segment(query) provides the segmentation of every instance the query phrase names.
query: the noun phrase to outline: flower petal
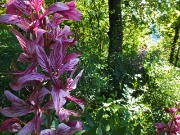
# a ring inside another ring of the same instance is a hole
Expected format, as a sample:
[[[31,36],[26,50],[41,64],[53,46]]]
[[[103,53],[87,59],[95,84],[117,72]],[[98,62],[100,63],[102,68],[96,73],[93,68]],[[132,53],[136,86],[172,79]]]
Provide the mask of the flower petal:
[[[76,121],[78,120],[72,120],[74,121],[70,121],[65,124],[70,127],[71,127],[71,131],[70,129],[69,133],[72,134],[77,131],[82,130],[82,124],[83,126],[82,122]]]
[[[13,73],[13,75],[17,75],[24,76],[22,75],[33,73],[31,72],[36,71],[36,68],[38,64],[35,60],[34,62],[33,62],[27,67],[25,71],[21,72]]]
[[[82,122],[81,122],[74,120],[72,121],[70,121],[66,123],[67,124],[62,123],[59,125],[58,126],[57,130],[56,131],[56,135],[70,135],[76,132],[77,131],[82,130]]]
[[[22,129],[21,125],[18,123],[14,123],[10,129],[11,132],[17,132]]]
[[[37,44],[43,47],[44,45],[44,39],[43,34],[47,32],[43,29],[38,28],[34,28],[35,33],[36,35],[35,44]],[[34,45],[34,44],[33,43],[33,45]]]
[[[57,130],[56,131],[56,135],[59,135],[57,134],[62,135],[68,135],[69,130],[70,132],[70,127],[63,123],[61,123],[60,125],[59,123]]]
[[[35,125],[34,120],[32,120],[26,124],[18,133],[18,135],[30,135],[33,131],[35,127],[33,126]]]
[[[34,10],[35,10],[38,15],[41,8],[43,0],[31,0],[31,5],[33,9]]]
[[[20,106],[26,106],[27,104],[25,101],[19,98],[10,92],[11,91],[5,90],[4,93],[5,95],[11,103],[15,106],[20,107],[18,106],[22,107]]]
[[[27,31],[29,29],[29,25],[25,19],[23,17],[15,15],[8,14],[4,14],[0,16],[0,23],[14,24],[17,25],[17,26],[25,31]]]
[[[16,8],[14,4],[14,0],[9,0],[9,2],[8,3],[3,5],[4,8],[5,6],[6,10],[6,14],[9,14],[20,15],[18,16],[22,15],[22,12]]]
[[[26,84],[27,82],[27,85],[29,81],[38,81],[43,82],[45,80],[50,79],[48,77],[42,74],[35,72],[36,73],[31,73],[23,76],[21,77],[17,80],[17,83],[20,87],[22,84]]]
[[[77,21],[81,20],[82,16],[81,12],[80,11],[76,9],[76,1],[72,1],[64,3],[69,7],[69,12],[62,12],[65,14],[63,14],[65,18],[72,20]]]
[[[36,48],[36,50],[37,60],[42,69],[48,73],[51,73],[51,71],[49,59],[46,54],[43,48],[42,47],[37,45]]]
[[[27,42],[25,38],[21,33],[14,29],[11,29],[11,30],[16,36],[23,50],[26,51],[26,42]]]
[[[57,89],[54,85],[52,88],[52,92],[51,92],[54,105],[57,115],[59,114],[60,110],[65,103],[66,101],[65,97],[69,94],[67,93],[63,90],[61,89]]]
[[[82,109],[84,112],[84,102],[83,101],[72,96],[67,96],[66,99],[70,100],[78,104]]]
[[[49,129],[45,129],[47,130],[42,130],[40,134],[41,135],[56,135],[55,130]]]
[[[78,56],[82,56],[80,55],[82,54],[72,53],[68,55],[63,59],[63,63],[75,58],[80,57]]]
[[[15,7],[23,13],[29,15],[30,15],[32,8],[29,0],[14,0],[13,5],[14,3]]]
[[[55,45],[52,51],[51,50],[50,59],[51,65],[55,72],[56,71],[60,68],[60,67],[62,64],[63,57],[62,52],[62,44],[61,43],[59,44],[55,44]]]
[[[38,64],[35,60],[34,62],[33,62],[28,66],[26,70],[22,72],[18,71],[17,73],[13,73],[13,75],[18,75],[18,77],[14,79],[14,81],[9,84],[12,89],[16,91],[21,89],[22,88],[31,84],[31,82],[27,82],[23,84],[19,84],[17,83],[18,79],[28,74],[30,74],[34,71],[35,71]]]
[[[43,17],[48,15],[51,14],[62,11],[66,11],[69,10],[69,7],[63,3],[59,2],[57,2],[53,4],[46,9],[43,15]]]
[[[41,131],[41,134],[39,135],[70,135],[76,132],[77,131],[82,130],[82,122],[81,122],[74,120],[72,121],[65,123],[67,124],[62,123],[58,125],[57,129],[55,130],[48,129]]]
[[[53,28],[59,26],[59,25],[62,21],[63,16],[57,13],[55,13],[52,18],[49,24],[48,25],[49,29],[53,30]]]
[[[61,107],[59,110],[58,116],[60,121],[67,120],[65,121],[69,121],[69,116],[78,116],[78,114],[70,110],[65,109]]]
[[[31,62],[32,60],[31,61],[31,56],[26,53],[21,53],[20,56],[19,56],[17,61],[22,62]]]
[[[53,109],[55,109],[53,101],[52,100],[48,102],[42,107],[42,110]]]
[[[21,121],[17,118],[10,118],[12,119],[8,119],[3,122],[0,126],[0,130],[1,132],[6,131],[12,129],[12,130],[15,129],[15,125],[13,129],[13,126],[15,124],[17,124]]]
[[[0,111],[4,116],[9,117],[18,117],[23,116],[34,111],[35,110],[33,110],[28,106],[23,106],[19,107],[13,106],[12,107],[8,107],[1,109],[0,110]]]
[[[67,79],[67,82],[65,90],[70,91],[76,89],[77,84],[81,76],[82,76],[83,70],[81,70],[79,74],[76,76],[74,80],[71,78],[72,76],[72,74],[70,78]]]
[[[58,74],[59,76],[66,71],[68,71],[73,70],[74,66],[78,63],[79,59],[77,58],[73,59],[72,59],[65,64],[61,67]]]
[[[43,102],[44,96],[47,96],[45,95],[50,94],[50,91],[44,87],[39,91],[38,96],[38,103],[41,104]]]
[[[45,87],[43,88],[39,91],[35,89],[30,96],[29,101],[30,99],[31,104],[35,105],[40,106],[40,105],[43,101],[45,95],[50,94],[50,93],[49,89],[48,91]]]

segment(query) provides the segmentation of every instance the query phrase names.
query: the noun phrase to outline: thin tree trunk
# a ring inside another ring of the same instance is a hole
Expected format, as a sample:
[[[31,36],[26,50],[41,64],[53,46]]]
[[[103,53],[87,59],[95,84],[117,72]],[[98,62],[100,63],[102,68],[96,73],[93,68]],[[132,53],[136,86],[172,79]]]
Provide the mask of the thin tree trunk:
[[[120,84],[121,60],[122,50],[123,34],[122,21],[121,8],[121,4],[122,0],[108,0],[109,10],[109,22],[110,26],[108,36],[109,34],[109,40],[110,40],[108,53],[108,58],[109,74],[111,75],[112,79],[110,82],[110,83],[113,87],[113,90],[116,95],[117,93],[117,97],[120,98],[122,97],[122,91],[120,88]]]

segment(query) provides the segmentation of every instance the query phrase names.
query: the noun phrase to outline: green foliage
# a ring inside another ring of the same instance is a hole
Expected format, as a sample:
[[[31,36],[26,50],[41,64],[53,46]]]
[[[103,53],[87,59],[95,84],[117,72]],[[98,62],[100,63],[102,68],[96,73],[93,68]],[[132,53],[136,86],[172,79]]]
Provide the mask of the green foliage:
[[[78,10],[79,8],[83,15],[82,21],[78,22],[80,23],[71,24],[74,29],[75,33],[77,33],[77,38],[79,39],[78,44],[78,48],[73,48],[77,50],[75,52],[79,51],[82,53],[81,62],[80,61],[81,67],[85,69],[84,73],[80,80],[78,89],[76,90],[75,94],[81,96],[79,95],[83,95],[82,98],[86,97],[85,101],[93,103],[91,104],[96,104],[96,100],[97,96],[94,95],[100,95],[98,96],[99,98],[102,92],[107,92],[110,87],[108,84],[109,78],[107,74],[107,64],[108,46],[109,42],[108,35],[107,33],[109,28],[108,25],[109,25],[108,20],[108,8],[107,1],[105,0],[94,1],[94,0],[83,1],[79,0],[78,2],[77,0],[77,4]]]
[[[0,105],[3,106],[5,104],[5,100],[3,96],[3,92],[5,89],[9,89],[10,76],[11,70],[12,72],[12,67],[13,63],[16,63],[16,60],[21,50],[17,40],[13,34],[8,30],[8,26],[6,26],[2,24],[0,24],[0,38],[1,36],[0,45],[0,89],[1,101]]]
[[[145,68],[147,69],[148,73],[148,79],[147,83],[144,88],[146,92],[144,98],[145,96],[145,102],[146,102],[151,105],[151,109],[153,113],[153,116],[156,121],[165,121],[166,117],[165,118],[163,110],[165,107],[172,106],[175,101],[179,101],[180,99],[179,95],[178,97],[180,90],[180,80],[179,75],[180,77],[180,72],[179,68],[176,68],[168,63],[167,59],[163,57],[162,56],[163,49],[160,50],[159,47],[155,47],[151,50],[149,50],[149,54],[147,58],[147,63],[146,61]]]
[[[86,122],[84,124],[84,130],[86,130],[85,135],[95,134],[98,135],[115,135],[119,134],[124,135],[128,134],[131,135],[140,135],[144,133],[145,132],[143,129],[146,125],[147,124],[144,117],[144,113],[150,113],[149,107],[141,103],[142,101],[142,96],[137,98],[133,98],[132,94],[134,90],[127,87],[128,88],[124,89],[125,94],[124,95],[124,99],[120,100],[113,100],[112,102],[110,98],[107,103],[104,102],[101,107],[100,107],[95,110],[91,110],[93,111],[90,115],[91,106],[88,110],[88,112],[85,112],[85,118]]]
[[[21,51],[21,49],[20,45],[19,45],[17,40],[14,35],[13,35],[11,31],[8,30],[9,28],[10,27],[2,24],[0,24],[0,60],[0,105],[1,107],[8,106],[9,102],[7,102],[7,100],[4,95],[4,90],[10,90],[9,83],[11,80],[11,74],[14,66],[17,66],[23,68],[23,66],[19,66],[16,61]],[[0,122],[1,124],[4,119],[4,116],[0,114],[1,119]],[[6,132],[2,134],[5,135],[9,135],[12,133]],[[13,135],[13,133],[11,134]]]

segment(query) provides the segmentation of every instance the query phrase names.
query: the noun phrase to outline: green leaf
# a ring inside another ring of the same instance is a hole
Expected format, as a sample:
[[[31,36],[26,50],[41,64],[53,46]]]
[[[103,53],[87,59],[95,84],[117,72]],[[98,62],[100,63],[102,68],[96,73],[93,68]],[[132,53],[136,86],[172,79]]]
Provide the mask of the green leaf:
[[[98,129],[97,127],[96,134],[99,135],[103,135],[101,127],[101,124],[99,124]]]
[[[86,132],[84,131],[86,130],[80,130],[82,131],[78,131],[73,134],[74,135],[81,135]]]
[[[106,131],[109,131],[111,129],[110,125],[107,125],[106,127]]]
[[[87,131],[91,129],[91,127],[85,123],[83,123],[83,129],[85,129]]]
[[[104,112],[102,108],[97,112],[96,117],[96,121],[100,121],[101,117],[102,119],[103,113]]]
[[[112,98],[108,98],[107,101],[107,103],[109,103],[113,101],[113,99]]]
[[[89,130],[85,132],[85,135],[95,135],[96,133],[96,128],[98,127],[95,126],[93,127]]]
[[[136,127],[135,125],[134,131],[133,131],[135,135],[141,135],[141,131],[142,127],[139,123]]]
[[[107,135],[107,133],[105,128],[103,124],[101,124],[101,127],[103,135]]]
[[[75,104],[71,102],[69,103],[68,103],[64,106],[68,109],[73,109],[75,106]]]
[[[8,131],[1,133],[1,135],[9,135],[13,134],[9,131]]]
[[[96,135],[107,135],[107,133],[102,123],[99,123],[99,125],[97,129],[96,130]]]
[[[85,116],[88,123],[92,128],[94,125],[94,121],[90,114],[87,112],[85,112]]]
[[[110,135],[125,135],[126,131],[126,127],[120,127],[120,128],[113,130],[112,134]]]
[[[57,118],[54,118],[53,123],[52,121],[51,129],[54,128],[56,128],[59,124],[59,122]]]

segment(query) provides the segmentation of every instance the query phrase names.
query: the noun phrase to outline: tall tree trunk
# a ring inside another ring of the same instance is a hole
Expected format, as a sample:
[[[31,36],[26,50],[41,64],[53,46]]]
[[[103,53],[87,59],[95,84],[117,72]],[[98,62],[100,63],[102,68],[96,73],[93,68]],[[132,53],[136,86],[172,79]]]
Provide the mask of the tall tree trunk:
[[[179,44],[178,49],[176,55],[175,63],[174,66],[177,67],[178,66],[177,63],[178,65],[179,55],[180,50],[180,46]]]
[[[176,26],[175,27],[175,33],[172,45],[171,46],[170,59],[169,61],[171,61],[169,62],[173,64],[174,58],[175,49],[179,36],[180,22],[180,17],[179,15]]]
[[[108,0],[109,10],[109,22],[110,26],[108,35],[109,35],[110,42],[109,45],[108,60],[109,72],[112,77],[112,79],[110,82],[110,83],[113,87],[113,89],[118,98],[121,98],[122,96],[122,91],[120,88],[120,80],[121,72],[120,74],[122,67],[121,69],[122,53],[122,48],[123,36],[122,19],[121,8],[121,4],[122,0]]]

